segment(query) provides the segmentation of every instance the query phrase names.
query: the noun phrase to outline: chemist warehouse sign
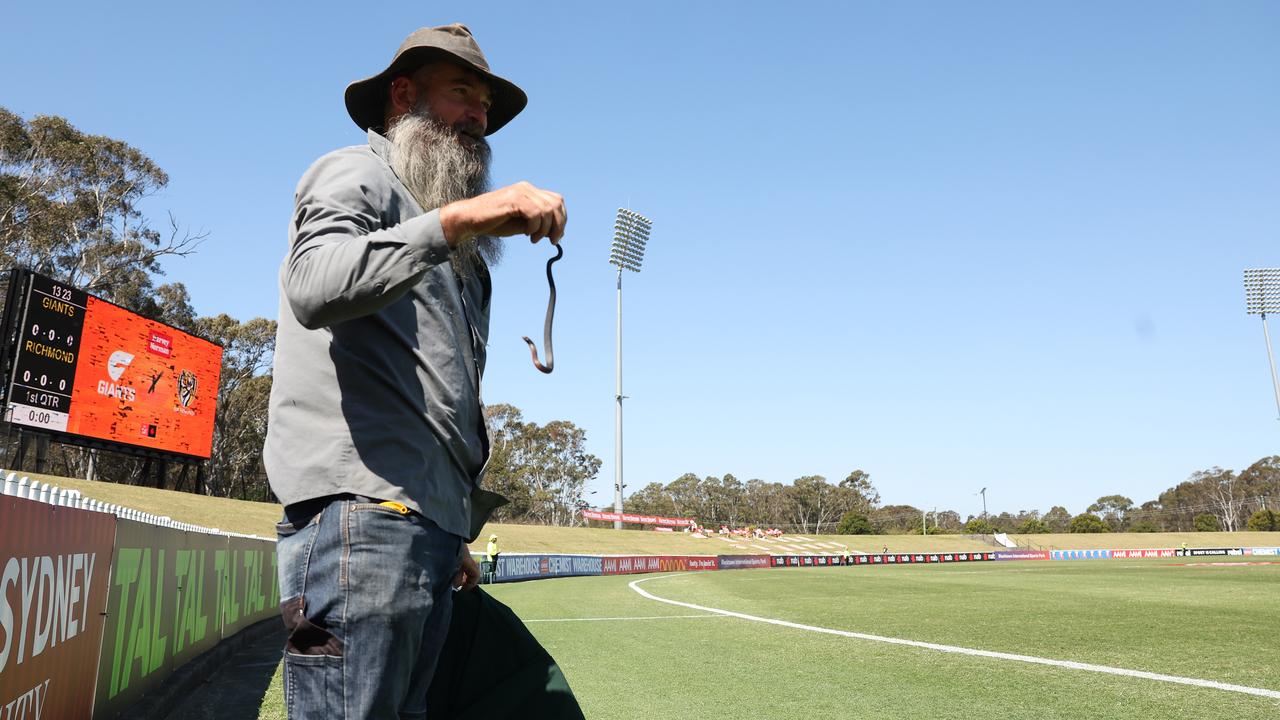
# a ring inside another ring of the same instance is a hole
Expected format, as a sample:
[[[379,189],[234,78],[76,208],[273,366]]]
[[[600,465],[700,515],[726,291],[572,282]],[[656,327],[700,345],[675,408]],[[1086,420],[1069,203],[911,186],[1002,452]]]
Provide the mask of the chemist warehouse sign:
[[[95,675],[103,629],[115,525],[113,516],[0,495],[0,720],[34,720],[38,718],[86,718],[91,714]]]

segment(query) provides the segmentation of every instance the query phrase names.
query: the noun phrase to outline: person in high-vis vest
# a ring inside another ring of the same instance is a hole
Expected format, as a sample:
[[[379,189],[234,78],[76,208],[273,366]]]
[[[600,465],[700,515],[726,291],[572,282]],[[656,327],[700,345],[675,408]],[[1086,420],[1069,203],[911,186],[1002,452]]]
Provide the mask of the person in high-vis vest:
[[[486,583],[493,583],[496,579],[496,559],[500,552],[497,535],[492,533],[487,543],[483,571]]]

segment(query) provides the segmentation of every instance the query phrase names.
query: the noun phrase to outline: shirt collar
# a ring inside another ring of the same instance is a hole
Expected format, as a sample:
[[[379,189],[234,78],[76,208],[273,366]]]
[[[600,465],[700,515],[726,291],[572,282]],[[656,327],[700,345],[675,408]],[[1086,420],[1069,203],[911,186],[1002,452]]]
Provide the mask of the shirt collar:
[[[371,128],[367,130],[367,134],[370,147],[377,155],[390,165],[391,164],[392,146],[386,137]]]

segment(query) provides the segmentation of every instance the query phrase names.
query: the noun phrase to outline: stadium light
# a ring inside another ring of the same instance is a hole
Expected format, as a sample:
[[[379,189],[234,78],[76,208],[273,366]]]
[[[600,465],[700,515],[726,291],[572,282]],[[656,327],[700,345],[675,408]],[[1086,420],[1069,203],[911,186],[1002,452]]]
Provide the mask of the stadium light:
[[[1280,313],[1280,268],[1256,268],[1244,270],[1244,280],[1247,314],[1257,314],[1261,316],[1268,357],[1278,413],[1280,413],[1280,382],[1278,382],[1273,353],[1266,320],[1267,313]]]
[[[645,217],[628,209],[618,208],[609,260],[617,268],[617,305],[615,423],[615,488],[614,510],[619,514],[623,512],[623,477],[622,402],[624,398],[622,391],[622,271],[626,269],[636,273],[640,271],[646,246],[652,226],[652,221]],[[622,529],[621,519],[614,522],[614,529]]]

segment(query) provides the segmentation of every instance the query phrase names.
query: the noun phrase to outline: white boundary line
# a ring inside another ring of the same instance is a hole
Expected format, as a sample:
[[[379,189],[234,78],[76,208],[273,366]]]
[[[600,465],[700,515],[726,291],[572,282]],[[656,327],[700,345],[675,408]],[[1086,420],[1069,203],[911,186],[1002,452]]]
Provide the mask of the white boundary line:
[[[723,615],[713,613],[705,614],[693,615],[640,616],[612,617],[593,617],[571,618],[529,619],[521,619],[525,623],[550,622],[606,621],[656,620],[702,618],[721,618]]]
[[[663,603],[746,620],[813,632],[884,643],[914,647],[950,653],[1006,660],[1129,677],[1222,690],[1275,699],[1280,699],[1280,691],[1170,675],[1070,661],[960,647],[832,629],[761,617],[662,598],[652,594],[638,587],[639,583],[675,576],[670,574],[634,580],[628,584],[631,589],[645,598]]]

